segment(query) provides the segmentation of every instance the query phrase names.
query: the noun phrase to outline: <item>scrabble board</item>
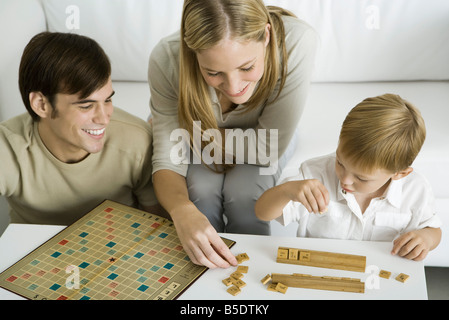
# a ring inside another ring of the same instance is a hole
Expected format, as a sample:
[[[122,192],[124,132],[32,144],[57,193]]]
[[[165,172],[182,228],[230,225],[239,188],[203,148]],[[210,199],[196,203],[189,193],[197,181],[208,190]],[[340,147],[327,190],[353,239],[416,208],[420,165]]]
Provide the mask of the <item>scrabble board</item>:
[[[26,298],[36,300],[104,300],[108,299],[127,300],[131,299],[154,300],[170,300],[175,299],[206,271],[206,267],[193,264],[182,247],[172,221],[155,215],[107,200],[96,208],[0,274],[0,286]],[[229,248],[233,246],[234,241],[222,238]]]

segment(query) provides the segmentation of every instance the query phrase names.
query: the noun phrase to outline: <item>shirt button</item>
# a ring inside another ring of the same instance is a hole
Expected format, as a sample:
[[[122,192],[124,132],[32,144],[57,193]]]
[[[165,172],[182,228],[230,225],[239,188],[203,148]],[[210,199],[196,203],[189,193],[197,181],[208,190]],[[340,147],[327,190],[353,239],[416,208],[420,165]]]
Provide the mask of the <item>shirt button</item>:
[[[344,194],[348,193],[343,189],[341,190],[343,194]]]

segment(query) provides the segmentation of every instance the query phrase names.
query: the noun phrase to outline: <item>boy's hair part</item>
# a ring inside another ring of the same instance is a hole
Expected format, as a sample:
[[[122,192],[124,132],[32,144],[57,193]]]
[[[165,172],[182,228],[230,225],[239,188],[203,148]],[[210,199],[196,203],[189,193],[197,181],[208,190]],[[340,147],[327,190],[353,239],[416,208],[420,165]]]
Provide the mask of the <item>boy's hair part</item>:
[[[106,84],[111,74],[111,66],[108,57],[96,41],[87,37],[71,33],[43,32],[34,36],[24,49],[19,69],[19,89],[26,109],[35,121],[39,121],[40,117],[34,112],[30,104],[29,96],[31,92],[40,92],[47,98],[53,109],[53,115],[55,115],[55,97],[57,93],[70,94],[79,94],[82,100]]]
[[[339,139],[339,151],[361,170],[368,172],[378,169],[384,169],[395,173],[410,167],[418,154],[424,142],[426,135],[426,130],[424,121],[419,110],[409,102],[394,94],[386,94],[379,96],[365,99],[350,111],[343,123]]]

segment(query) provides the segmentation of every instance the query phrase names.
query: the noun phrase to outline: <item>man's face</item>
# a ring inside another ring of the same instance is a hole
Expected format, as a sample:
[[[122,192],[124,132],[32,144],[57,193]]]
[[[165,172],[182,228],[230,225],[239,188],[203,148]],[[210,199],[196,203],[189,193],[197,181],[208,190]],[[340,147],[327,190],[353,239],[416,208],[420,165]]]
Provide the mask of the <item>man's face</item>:
[[[106,85],[93,93],[85,99],[80,99],[78,94],[56,94],[54,101],[56,112],[56,116],[50,116],[41,119],[39,123],[39,133],[47,149],[57,158],[61,161],[67,163],[73,163],[81,161],[91,153],[96,153],[101,151],[104,145],[106,129],[113,111],[113,107],[111,98],[114,93],[111,78]]]

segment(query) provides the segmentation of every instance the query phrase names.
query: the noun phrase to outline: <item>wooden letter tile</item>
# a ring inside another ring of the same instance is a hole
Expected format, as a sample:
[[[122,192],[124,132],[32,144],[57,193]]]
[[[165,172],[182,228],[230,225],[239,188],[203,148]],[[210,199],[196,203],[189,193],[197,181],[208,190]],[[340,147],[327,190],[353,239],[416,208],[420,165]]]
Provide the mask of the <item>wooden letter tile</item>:
[[[230,286],[232,283],[232,281],[230,277],[228,278],[222,280],[222,281],[226,286]]]
[[[271,278],[270,274],[268,274],[262,279],[261,280],[262,284],[264,284],[264,285],[270,281],[271,279]]]
[[[310,261],[310,252],[306,251],[300,251],[299,260],[304,261]]]
[[[236,271],[240,273],[248,273],[248,271],[249,267],[247,266],[238,266]]]
[[[400,273],[395,279],[400,282],[404,283],[409,279],[409,275],[403,274],[405,273]]]
[[[238,287],[234,285],[234,286],[231,287],[227,289],[227,292],[234,296],[239,295],[237,294],[241,293],[241,291]]]
[[[288,259],[288,254],[289,250],[287,249],[278,249],[278,253],[277,257],[281,259]]]
[[[389,279],[391,275],[391,272],[384,270],[380,270],[379,275],[379,277],[386,278],[384,279]]]
[[[298,251],[299,253],[298,249],[290,248],[289,250],[289,254],[288,259],[291,260],[298,260]]]
[[[276,291],[280,292],[284,294],[285,294],[288,288],[287,286],[279,282],[278,284],[277,282],[276,288],[275,286]]]

